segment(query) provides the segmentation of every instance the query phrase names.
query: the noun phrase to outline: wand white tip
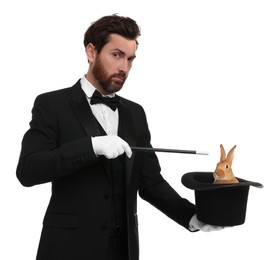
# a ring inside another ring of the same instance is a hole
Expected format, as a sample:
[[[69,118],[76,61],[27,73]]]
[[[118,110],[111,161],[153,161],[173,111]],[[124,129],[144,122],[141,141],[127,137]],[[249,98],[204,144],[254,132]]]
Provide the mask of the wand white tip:
[[[209,153],[205,151],[196,151],[196,154],[203,155],[209,155]]]

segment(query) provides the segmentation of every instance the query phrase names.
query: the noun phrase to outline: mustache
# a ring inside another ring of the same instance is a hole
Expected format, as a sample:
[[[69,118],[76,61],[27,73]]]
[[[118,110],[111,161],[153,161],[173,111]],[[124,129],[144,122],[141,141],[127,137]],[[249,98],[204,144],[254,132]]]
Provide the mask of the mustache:
[[[113,74],[112,74],[110,78],[117,77],[123,79],[123,80],[126,79],[127,76],[126,73],[121,71],[121,72]]]

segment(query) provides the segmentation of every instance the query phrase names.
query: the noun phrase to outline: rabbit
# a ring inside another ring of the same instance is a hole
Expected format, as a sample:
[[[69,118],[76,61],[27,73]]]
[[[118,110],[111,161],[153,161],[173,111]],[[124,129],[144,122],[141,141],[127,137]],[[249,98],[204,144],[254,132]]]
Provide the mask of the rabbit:
[[[220,184],[233,183],[237,183],[239,182],[237,178],[234,175],[232,169],[232,163],[234,155],[234,151],[236,147],[236,145],[230,150],[227,156],[226,157],[226,153],[222,144],[220,146],[221,157],[220,158],[220,162],[218,162],[215,170],[213,173],[214,180],[214,184]]]

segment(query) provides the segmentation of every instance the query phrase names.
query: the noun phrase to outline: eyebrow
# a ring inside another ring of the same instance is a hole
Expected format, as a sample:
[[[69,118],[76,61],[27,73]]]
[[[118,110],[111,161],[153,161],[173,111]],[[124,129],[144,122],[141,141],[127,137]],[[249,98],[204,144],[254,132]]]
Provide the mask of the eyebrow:
[[[119,52],[123,55],[125,55],[125,52],[117,48],[113,51],[118,51]],[[136,57],[136,55],[131,55],[133,56],[128,57],[129,60],[137,58]]]

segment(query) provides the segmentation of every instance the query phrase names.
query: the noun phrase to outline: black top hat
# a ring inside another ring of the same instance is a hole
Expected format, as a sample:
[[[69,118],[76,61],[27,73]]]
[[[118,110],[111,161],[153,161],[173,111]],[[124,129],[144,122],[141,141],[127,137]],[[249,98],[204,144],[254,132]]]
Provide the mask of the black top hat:
[[[238,178],[239,183],[225,184],[214,184],[213,172],[191,172],[183,175],[181,180],[184,186],[195,191],[196,214],[198,219],[203,222],[211,225],[224,226],[231,226],[240,225],[245,222],[246,211],[249,188],[251,186],[262,188],[262,184]]]

